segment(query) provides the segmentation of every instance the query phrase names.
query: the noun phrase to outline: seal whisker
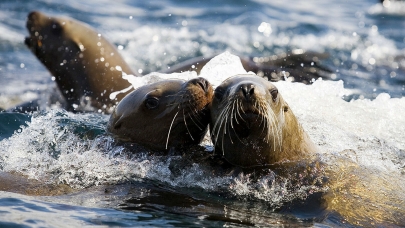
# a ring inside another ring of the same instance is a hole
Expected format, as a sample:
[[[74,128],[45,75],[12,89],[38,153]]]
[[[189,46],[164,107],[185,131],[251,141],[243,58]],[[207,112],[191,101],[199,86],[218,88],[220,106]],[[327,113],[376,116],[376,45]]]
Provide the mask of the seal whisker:
[[[270,115],[269,115],[271,118],[271,131],[273,138],[273,150],[276,151],[276,141],[278,137],[277,130],[275,126],[277,126],[277,121],[276,119],[273,111],[270,111]]]
[[[281,117],[280,120],[282,120],[282,123],[281,123],[279,128],[278,129],[279,133],[278,131],[279,137],[279,146],[281,150],[282,146],[283,137],[282,132],[282,128],[284,124],[285,119],[284,112],[282,109],[282,107],[280,107],[280,113]]]
[[[235,107],[236,105],[235,119],[236,123],[239,124],[239,122],[236,114],[240,113],[239,112],[239,103],[237,100],[234,105]]]
[[[183,120],[185,124],[187,131],[192,140],[194,141],[194,137],[193,139],[192,135],[189,130],[187,124],[185,117],[184,108],[183,111]]]
[[[200,125],[203,125],[196,114],[192,112],[193,113],[188,112],[187,114],[189,118],[195,125],[196,126],[200,129],[198,130],[202,130],[202,128],[200,128]],[[184,111],[183,109],[183,116],[185,116]],[[193,118],[193,116],[195,117],[197,118]],[[186,121],[185,119],[184,121]]]
[[[231,115],[237,122],[237,112],[235,112],[239,110],[236,110],[234,113],[234,108],[233,107]],[[232,126],[234,132],[237,139],[242,143],[243,143],[242,141],[239,137],[237,133],[235,128]],[[232,105],[234,106],[232,107],[237,106],[238,102],[239,101],[234,101]],[[237,124],[239,124],[238,121]]]
[[[225,138],[223,134],[222,139],[221,147],[223,152],[222,156],[223,155],[224,156],[225,155],[224,150],[224,138]]]
[[[267,131],[267,142],[269,142],[273,137],[273,144],[274,146],[276,142],[276,138],[275,131],[274,127],[276,123],[275,119],[274,114],[269,104],[265,103],[263,105],[264,112],[266,113],[267,125],[266,123]],[[275,150],[275,147],[273,146],[273,150]]]
[[[227,105],[221,112],[213,128],[213,132],[215,139],[215,144],[214,146],[216,147],[222,126],[225,125],[224,114],[225,116],[228,111],[227,111],[229,108],[229,104],[227,104]],[[224,130],[222,130],[222,139],[221,146],[223,149]]]
[[[269,109],[265,108],[267,106],[264,102],[261,107],[260,105],[261,112],[263,113],[262,116],[264,122],[263,131],[266,130],[267,130],[266,136],[265,139],[267,143],[269,142],[270,138],[270,125],[269,114],[267,110]]]
[[[182,103],[183,98],[185,93],[187,92],[184,91],[180,91],[175,94],[169,95],[164,96],[167,98],[170,97],[175,97],[175,99],[170,103],[165,106],[167,107],[174,106],[180,106]],[[181,107],[177,107],[179,108]]]
[[[201,119],[200,112],[196,109],[195,105],[192,104],[189,98],[188,100],[189,104],[188,109],[189,107],[190,112],[188,112],[190,118],[192,118],[190,114],[191,113],[195,118],[196,116],[195,121],[193,120],[195,119],[192,119],[194,123],[198,126],[199,125],[203,125],[200,120]],[[196,120],[198,123],[195,122]]]
[[[167,133],[166,147],[164,148],[169,149],[167,148],[170,134],[172,127],[177,115],[178,115],[179,112],[177,112],[174,117],[171,123],[168,134]]]
[[[258,104],[257,107],[259,111],[259,115],[261,116],[260,121],[261,119],[259,126],[263,125],[262,130],[262,134],[267,129],[268,125],[266,119],[267,121],[266,114],[267,114],[262,106],[264,104],[260,103],[259,102],[259,106]],[[267,137],[265,138],[267,143],[268,141],[268,134],[266,134]]]
[[[274,130],[276,131],[275,136],[275,140],[277,140],[277,143],[275,143],[275,149],[278,146],[281,151],[282,143],[282,134],[281,123],[279,123],[280,118],[276,118],[274,111],[272,112],[273,116],[274,120],[275,120],[275,124],[273,128],[275,128]],[[281,119],[285,118],[282,115],[282,113],[280,110]]]
[[[242,105],[240,99],[238,103],[237,104],[238,106],[237,111],[238,109],[238,114],[240,118],[243,122],[246,122],[243,118],[241,114],[240,115],[240,111],[242,108],[241,109]]]
[[[264,121],[263,111],[262,104],[260,100],[256,100],[254,106],[258,111],[258,115],[256,119],[256,121],[260,120],[259,125],[260,126],[262,126],[262,125]],[[262,127],[262,133],[264,132],[265,128],[265,126]]]
[[[234,116],[235,104],[236,103],[238,102],[234,101],[232,103],[231,118],[231,126],[234,130],[233,121],[234,117],[236,121],[238,123],[236,118]]]
[[[174,94],[171,94],[165,96],[167,97],[179,97],[183,96],[186,92],[187,91],[180,91]]]
[[[212,131],[215,138],[216,138],[215,143],[216,144],[218,143],[218,139],[219,135],[220,132],[222,127],[221,127],[224,123],[224,117],[228,111],[230,106],[229,103],[228,103],[225,108],[221,111],[217,120],[214,125],[213,130],[214,131]],[[221,132],[224,134],[224,131]]]
[[[231,112],[229,116],[229,112],[227,116],[227,117],[230,116],[230,125],[229,122],[226,123],[228,131],[229,138],[232,144],[233,144],[232,135],[231,137],[229,126],[229,124],[235,133],[236,133],[233,124],[235,103],[237,101],[233,101],[231,106],[233,107],[229,110]],[[237,134],[236,135],[237,137]]]
[[[259,102],[256,98],[253,105],[253,107],[256,109],[259,109],[257,108],[259,103]],[[256,121],[260,120],[258,119],[261,118],[260,111],[258,110],[258,115],[256,117]],[[262,123],[259,123],[259,127],[261,124]]]
[[[217,128],[220,128],[218,124],[223,124],[219,122],[223,121],[222,120],[222,118],[221,118],[226,109],[227,108],[224,108],[219,115],[217,120],[214,125],[212,130],[215,135],[215,132],[218,130],[219,133],[219,129]]]
[[[274,122],[273,123],[273,130],[274,139],[274,144],[275,150],[277,147],[278,146],[281,151],[282,145],[282,127],[280,122],[279,124],[279,118],[277,118],[273,110],[272,113],[272,117]],[[282,112],[281,115],[283,115]],[[284,118],[283,116],[282,118]],[[277,143],[276,141],[277,139]]]

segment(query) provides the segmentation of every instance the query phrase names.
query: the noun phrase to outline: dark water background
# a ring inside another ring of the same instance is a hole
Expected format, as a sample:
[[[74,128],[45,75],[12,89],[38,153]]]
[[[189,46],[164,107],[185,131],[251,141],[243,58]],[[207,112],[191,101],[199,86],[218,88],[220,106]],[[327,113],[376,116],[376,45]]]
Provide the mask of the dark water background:
[[[405,6],[400,4],[385,8],[373,0],[347,1],[221,1],[95,1],[1,0],[0,5],[0,107],[7,108],[17,103],[47,96],[55,86],[48,72],[26,47],[23,42],[26,35],[25,22],[27,14],[32,10],[39,10],[49,14],[70,16],[89,24],[105,35],[114,43],[134,70],[144,73],[161,70],[183,60],[198,56],[211,56],[225,51],[244,56],[269,56],[297,49],[328,53],[330,57],[321,63],[334,72],[334,79],[344,81],[345,88],[352,90],[351,98],[374,98],[384,91],[392,97],[402,97],[405,93],[405,29]],[[200,167],[192,167],[175,179],[169,173],[167,161],[148,159],[153,164],[146,164],[142,158],[137,157],[125,160],[125,149],[112,145],[111,138],[105,135],[104,127],[108,117],[100,114],[75,115],[52,110],[34,116],[23,114],[0,113],[0,139],[8,151],[27,151],[30,161],[22,159],[25,163],[0,162],[0,168],[4,171],[19,171],[31,177],[41,177],[43,181],[54,182],[62,181],[79,190],[73,194],[50,197],[33,197],[0,191],[0,226],[44,227],[103,226],[240,226],[252,225],[267,226],[349,226],[339,215],[327,214],[307,206],[292,212],[275,206],[278,202],[266,200],[257,196],[260,192],[251,192],[245,197],[238,197],[227,190],[233,182],[227,178],[211,177]],[[75,157],[69,158],[60,157],[58,161],[51,160],[52,153]],[[27,126],[26,120],[31,126],[21,132],[20,125]],[[244,191],[238,186],[235,191]]]

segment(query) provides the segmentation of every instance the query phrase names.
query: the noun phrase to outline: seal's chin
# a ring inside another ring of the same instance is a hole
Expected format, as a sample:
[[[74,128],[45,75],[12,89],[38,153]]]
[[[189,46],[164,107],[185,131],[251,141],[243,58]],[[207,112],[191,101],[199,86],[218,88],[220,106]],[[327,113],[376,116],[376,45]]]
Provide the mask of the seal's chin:
[[[30,36],[25,38],[24,42],[26,46],[34,51],[38,51],[36,50],[42,47],[42,42],[39,40],[35,38],[33,38]]]
[[[262,122],[263,118],[259,113],[258,111],[250,110],[246,110],[246,111],[239,113],[241,114],[232,119],[232,123],[231,125],[235,134],[240,138],[246,138],[250,136],[252,132],[253,131],[254,132],[257,130],[253,130],[254,129],[261,127]]]

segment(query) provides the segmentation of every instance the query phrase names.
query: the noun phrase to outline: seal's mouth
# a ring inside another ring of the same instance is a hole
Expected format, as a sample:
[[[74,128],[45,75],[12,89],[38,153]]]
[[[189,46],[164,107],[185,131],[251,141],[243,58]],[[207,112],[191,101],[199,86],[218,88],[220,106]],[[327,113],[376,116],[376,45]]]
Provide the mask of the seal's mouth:
[[[24,44],[30,48],[31,48],[35,45],[33,45],[34,43],[32,38],[30,37],[25,37],[24,43],[26,43]]]
[[[246,113],[242,115],[241,115],[244,120],[246,121],[253,122],[257,120],[260,116],[260,115],[261,114],[252,112],[248,112]]]
[[[242,117],[245,116],[247,118],[251,118],[260,116],[261,113],[260,113],[258,108],[254,105],[249,102],[249,103],[244,102],[243,107],[241,109]]]

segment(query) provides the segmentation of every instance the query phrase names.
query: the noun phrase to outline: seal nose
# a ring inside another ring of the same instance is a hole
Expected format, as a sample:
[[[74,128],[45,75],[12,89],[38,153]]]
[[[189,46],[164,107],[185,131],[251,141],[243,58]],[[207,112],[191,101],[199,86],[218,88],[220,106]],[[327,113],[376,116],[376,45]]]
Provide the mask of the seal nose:
[[[196,83],[202,88],[204,92],[208,92],[210,86],[209,82],[205,79],[200,77],[201,78],[197,78],[196,81]]]
[[[255,91],[255,87],[254,85],[250,83],[248,83],[240,85],[240,89],[242,92],[243,96],[247,99],[249,99],[254,95]]]
[[[28,19],[31,20],[35,19],[35,18],[38,14],[38,12],[36,11],[31,11],[28,15]]]
[[[40,13],[36,11],[33,11],[29,13],[27,17],[26,28],[30,31],[28,32],[32,32],[35,29],[33,28],[38,19],[39,19]]]
[[[27,19],[27,23],[33,23],[39,18],[40,14],[40,13],[36,11],[32,11],[28,14]]]

